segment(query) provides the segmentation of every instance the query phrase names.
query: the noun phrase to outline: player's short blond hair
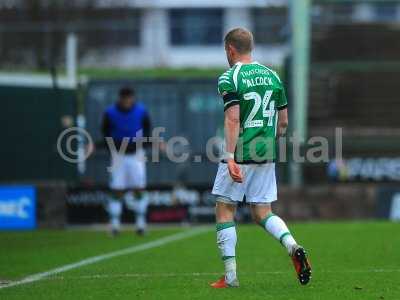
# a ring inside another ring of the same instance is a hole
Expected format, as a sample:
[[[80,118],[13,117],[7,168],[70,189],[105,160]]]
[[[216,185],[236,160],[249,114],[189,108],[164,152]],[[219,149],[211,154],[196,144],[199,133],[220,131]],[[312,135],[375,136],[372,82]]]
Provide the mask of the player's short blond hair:
[[[251,52],[253,50],[254,46],[254,41],[253,34],[249,31],[243,28],[235,28],[226,34],[224,39],[225,45],[230,45],[234,47],[240,54],[247,54]]]

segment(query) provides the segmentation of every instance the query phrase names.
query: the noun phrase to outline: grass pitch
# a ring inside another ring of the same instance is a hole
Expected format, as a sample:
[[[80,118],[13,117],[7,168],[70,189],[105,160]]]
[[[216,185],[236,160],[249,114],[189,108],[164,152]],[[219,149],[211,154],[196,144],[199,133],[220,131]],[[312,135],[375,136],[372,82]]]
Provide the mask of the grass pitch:
[[[313,278],[309,285],[303,287],[298,283],[291,263],[284,249],[272,238],[255,225],[239,225],[237,254],[238,272],[241,287],[237,289],[212,290],[208,285],[222,274],[222,265],[216,247],[214,230],[139,252],[115,257],[44,278],[35,282],[0,289],[0,299],[163,299],[286,299],[325,299],[376,299],[400,299],[400,224],[381,222],[361,223],[318,223],[294,224],[290,226],[295,237],[308,250],[313,267]],[[17,281],[30,275],[43,272],[91,257],[142,244],[191,229],[179,228],[153,229],[148,236],[143,238],[136,237],[132,232],[123,232],[121,236],[113,239],[103,232],[83,231],[47,231],[0,233],[0,281],[4,283]]]

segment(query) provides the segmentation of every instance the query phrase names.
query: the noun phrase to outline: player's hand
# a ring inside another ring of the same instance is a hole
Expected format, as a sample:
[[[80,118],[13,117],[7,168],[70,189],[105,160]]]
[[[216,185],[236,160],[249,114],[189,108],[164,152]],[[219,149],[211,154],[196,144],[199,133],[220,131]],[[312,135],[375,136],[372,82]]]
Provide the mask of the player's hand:
[[[227,161],[229,173],[233,181],[240,183],[243,182],[243,176],[240,167],[234,160],[235,159],[228,159]]]

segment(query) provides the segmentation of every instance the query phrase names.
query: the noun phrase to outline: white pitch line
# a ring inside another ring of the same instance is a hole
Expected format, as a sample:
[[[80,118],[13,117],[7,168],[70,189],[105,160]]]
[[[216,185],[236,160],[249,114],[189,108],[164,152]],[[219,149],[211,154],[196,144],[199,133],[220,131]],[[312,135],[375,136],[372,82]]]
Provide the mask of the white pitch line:
[[[95,274],[72,276],[54,276],[48,277],[44,280],[78,280],[85,279],[89,280],[98,279],[104,279],[127,278],[151,278],[174,277],[194,277],[219,276],[223,273],[219,272],[203,272],[181,273],[175,273],[133,273],[111,274]],[[316,272],[319,274],[339,273],[337,272],[350,274],[355,273],[363,274],[368,273],[395,273],[400,272],[400,269],[366,269],[364,270],[344,270],[338,271],[320,270]],[[288,270],[286,271],[260,271],[248,273],[249,272],[240,272],[241,275],[283,275],[288,274],[293,272]]]
[[[175,241],[181,240],[198,235],[205,232],[211,231],[213,229],[210,227],[202,227],[195,229],[186,231],[168,236],[146,243],[130,247],[112,252],[96,256],[90,257],[74,263],[69,264],[44,272],[31,275],[17,281],[13,281],[8,283],[4,285],[0,285],[0,289],[8,288],[34,282],[39,281],[47,277],[59,274],[70,270],[75,269],[102,261],[120,256],[131,254],[158,247],[168,244]]]

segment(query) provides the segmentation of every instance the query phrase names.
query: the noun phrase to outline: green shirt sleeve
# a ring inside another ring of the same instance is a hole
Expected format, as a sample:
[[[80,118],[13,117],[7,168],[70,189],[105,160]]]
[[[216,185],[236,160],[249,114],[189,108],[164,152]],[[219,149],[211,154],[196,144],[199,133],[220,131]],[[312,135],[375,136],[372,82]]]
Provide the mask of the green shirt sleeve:
[[[287,100],[285,90],[282,84],[280,91],[279,90],[279,95],[277,103],[277,109],[280,110],[287,108]]]
[[[276,101],[277,101],[276,106],[277,109],[280,110],[287,108],[287,100],[286,96],[285,89],[281,80],[278,74],[278,73],[273,70],[269,69],[270,73],[272,73],[273,77],[274,77],[275,81],[279,88],[278,93],[278,95]]]
[[[231,106],[239,104],[239,98],[237,94],[236,89],[233,82],[232,73],[232,69],[229,70],[219,77],[218,82],[218,91],[222,98],[224,103],[224,111],[231,107]]]

